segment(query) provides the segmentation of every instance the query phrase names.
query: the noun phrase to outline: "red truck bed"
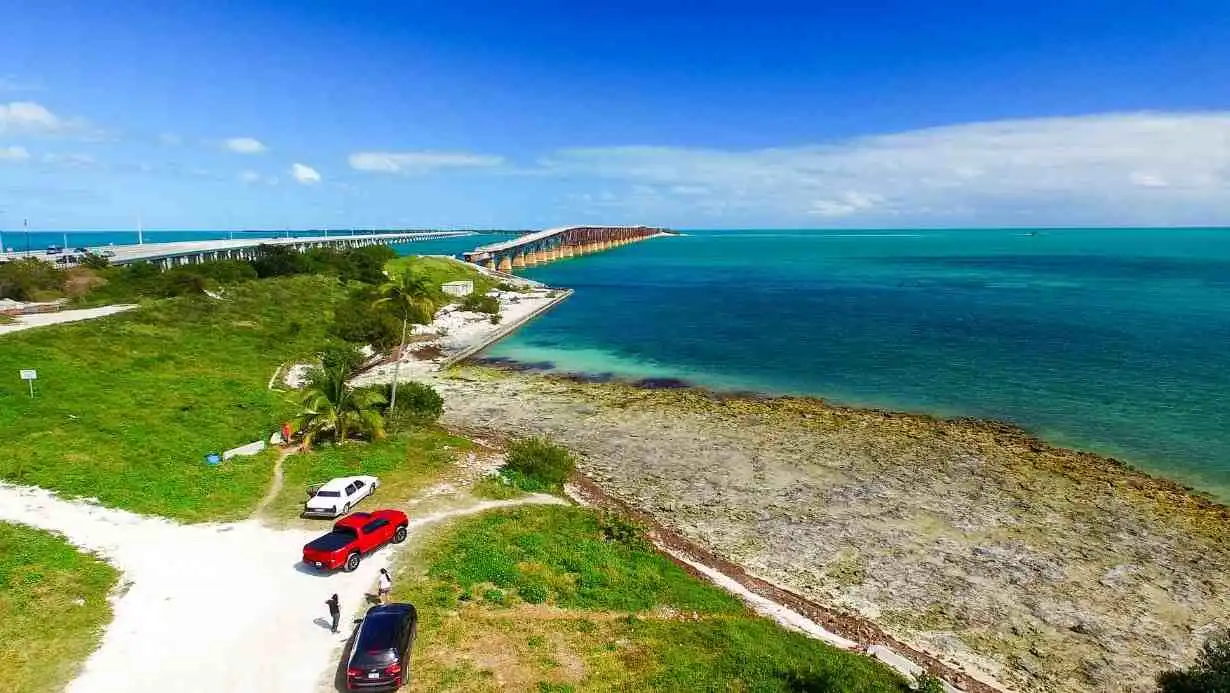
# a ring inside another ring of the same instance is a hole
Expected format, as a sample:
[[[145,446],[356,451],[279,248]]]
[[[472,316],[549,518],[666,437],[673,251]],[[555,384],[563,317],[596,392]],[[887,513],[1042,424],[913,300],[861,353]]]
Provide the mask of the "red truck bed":
[[[408,523],[408,517],[402,511],[388,509],[371,512],[356,512],[340,519],[335,523],[332,531],[314,540],[303,547],[303,563],[324,570],[335,570],[339,568],[349,571],[356,569],[363,556],[390,542],[399,543],[406,538]]]

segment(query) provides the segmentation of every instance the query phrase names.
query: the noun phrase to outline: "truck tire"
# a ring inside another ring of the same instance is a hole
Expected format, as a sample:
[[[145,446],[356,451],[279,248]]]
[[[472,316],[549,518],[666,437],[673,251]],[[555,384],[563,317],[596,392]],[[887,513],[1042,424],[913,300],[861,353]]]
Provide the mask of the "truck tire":
[[[393,543],[401,543],[406,540],[408,533],[407,527],[403,525],[397,528],[392,539]]]
[[[358,552],[354,552],[348,556],[343,567],[343,572],[353,572],[359,566],[360,560],[360,556]]]

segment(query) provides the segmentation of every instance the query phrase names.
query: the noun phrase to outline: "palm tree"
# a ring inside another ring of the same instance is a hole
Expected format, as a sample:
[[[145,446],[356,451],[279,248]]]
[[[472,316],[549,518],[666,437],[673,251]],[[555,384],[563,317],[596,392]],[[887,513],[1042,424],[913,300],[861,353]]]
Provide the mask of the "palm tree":
[[[380,297],[373,303],[375,307],[389,307],[403,322],[400,344],[396,359],[389,408],[390,413],[395,411],[397,390],[401,359],[405,348],[408,324],[429,324],[434,316],[436,306],[432,299],[431,286],[426,278],[412,270],[407,270],[384,283],[379,290]]]
[[[385,402],[384,396],[374,389],[350,387],[347,383],[347,372],[342,368],[316,368],[309,373],[306,388],[298,395],[302,409],[296,420],[297,427],[303,434],[304,447],[309,449],[315,439],[322,435],[330,435],[340,446],[352,432],[365,433],[376,439],[384,438],[384,421],[379,406]]]

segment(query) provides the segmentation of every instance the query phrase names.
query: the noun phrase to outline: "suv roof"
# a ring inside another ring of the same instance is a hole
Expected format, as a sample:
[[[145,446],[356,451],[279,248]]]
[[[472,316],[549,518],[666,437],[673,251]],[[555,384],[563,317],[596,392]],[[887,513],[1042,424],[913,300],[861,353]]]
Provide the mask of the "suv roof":
[[[414,606],[410,604],[388,604],[371,607],[365,615],[355,647],[355,651],[376,651],[396,648],[398,631],[401,624],[408,620],[412,622],[417,621],[417,614]]]

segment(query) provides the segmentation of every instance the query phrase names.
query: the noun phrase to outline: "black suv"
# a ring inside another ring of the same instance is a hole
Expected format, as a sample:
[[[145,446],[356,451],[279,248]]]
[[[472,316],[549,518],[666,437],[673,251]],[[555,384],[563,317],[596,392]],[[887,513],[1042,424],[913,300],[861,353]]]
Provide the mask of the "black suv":
[[[416,634],[417,612],[413,605],[404,602],[370,607],[362,621],[347,664],[346,676],[347,690],[398,690],[409,678],[410,654]]]

